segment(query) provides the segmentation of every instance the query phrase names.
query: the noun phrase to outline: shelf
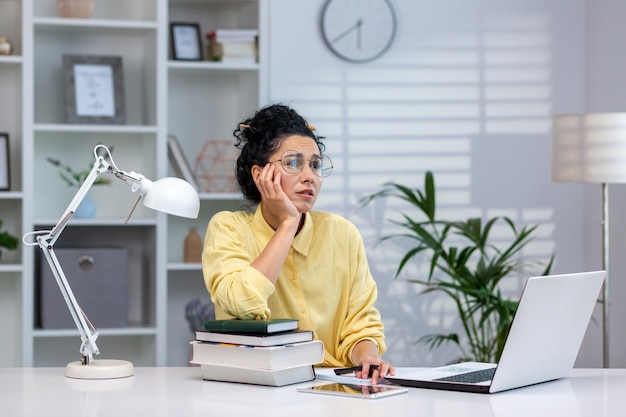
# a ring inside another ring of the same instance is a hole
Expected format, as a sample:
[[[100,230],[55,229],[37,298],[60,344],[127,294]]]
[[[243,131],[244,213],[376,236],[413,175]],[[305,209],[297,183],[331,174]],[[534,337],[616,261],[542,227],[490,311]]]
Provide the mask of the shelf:
[[[133,336],[156,335],[157,331],[155,327],[132,326],[121,328],[108,328],[98,329],[99,336]],[[33,329],[33,337],[40,338],[51,338],[74,337],[80,337],[76,328],[70,329]],[[93,324],[97,326],[97,322]]]
[[[131,217],[127,224],[125,221],[127,219],[117,218],[100,218],[88,219],[72,218],[66,227],[78,226],[87,227],[99,226],[114,227],[144,226],[151,227],[157,226],[157,218],[137,218]],[[54,226],[59,221],[58,217],[57,219],[37,219],[33,222],[39,226]]]
[[[23,268],[22,264],[0,264],[0,273],[9,273],[22,272]]]
[[[0,56],[0,64],[20,64],[23,62],[23,58],[20,56],[10,55],[8,56]]]
[[[176,262],[172,262],[167,265],[168,272],[169,271],[201,271],[202,269],[202,264],[200,263],[188,263]]]
[[[207,61],[192,62],[174,61],[169,61],[168,64],[169,71],[207,71],[259,71],[259,63],[227,63]]]
[[[113,133],[136,134],[157,134],[158,129],[155,125],[100,125],[78,124],[61,124],[48,123],[46,124],[35,124],[33,128],[34,132],[39,132],[43,133],[48,132],[65,132],[69,133],[73,132],[80,133]]]
[[[241,193],[200,193],[199,196],[201,200],[214,200],[223,201],[238,200],[242,200],[242,196]]]
[[[19,191],[0,191],[0,200],[19,200],[23,198],[23,192]]]
[[[91,30],[95,28],[109,29],[148,30],[156,30],[158,26],[157,22],[149,21],[123,20],[82,19],[73,19],[49,17],[38,17],[33,19],[33,23],[36,28],[40,27],[55,28],[61,30],[66,30],[69,28],[85,28]]]

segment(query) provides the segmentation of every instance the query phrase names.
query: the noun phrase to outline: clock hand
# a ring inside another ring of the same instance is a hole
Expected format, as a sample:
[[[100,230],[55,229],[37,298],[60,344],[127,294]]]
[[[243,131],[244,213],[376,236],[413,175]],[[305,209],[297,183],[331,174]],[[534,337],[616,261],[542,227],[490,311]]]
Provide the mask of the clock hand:
[[[357,30],[358,30],[360,34],[360,28],[362,24],[362,20],[359,19],[354,25],[347,29],[332,40],[331,39],[331,43],[335,43],[337,42],[352,32],[352,31]]]

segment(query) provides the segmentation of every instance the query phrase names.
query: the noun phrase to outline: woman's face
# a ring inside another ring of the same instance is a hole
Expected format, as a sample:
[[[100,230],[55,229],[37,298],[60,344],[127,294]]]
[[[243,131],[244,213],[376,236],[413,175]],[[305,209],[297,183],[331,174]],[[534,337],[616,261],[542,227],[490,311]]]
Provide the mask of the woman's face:
[[[269,161],[274,164],[276,171],[281,173],[281,186],[284,192],[300,212],[303,213],[310,211],[313,207],[316,201],[323,182],[322,178],[312,171],[311,166],[311,160],[320,157],[320,151],[315,141],[311,137],[296,135],[292,135],[283,139],[279,148],[270,156]],[[296,158],[303,159],[302,170],[296,173]],[[294,162],[290,165],[289,172],[283,168],[290,162]]]

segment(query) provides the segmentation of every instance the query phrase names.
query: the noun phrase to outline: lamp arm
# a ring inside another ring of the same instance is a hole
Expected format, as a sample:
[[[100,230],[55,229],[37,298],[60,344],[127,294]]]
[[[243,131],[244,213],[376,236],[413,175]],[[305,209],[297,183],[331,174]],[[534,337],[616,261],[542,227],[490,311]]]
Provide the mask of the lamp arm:
[[[79,189],[59,220],[50,232],[48,244],[53,245],[56,241],[62,232],[80,204],[84,199],[96,180],[99,174],[108,171],[112,166],[102,157],[98,157],[92,169],[81,185]]]
[[[36,238],[52,271],[76,326],[80,334],[82,342],[79,350],[81,354],[83,363],[86,364],[93,359],[93,354],[97,355],[100,353],[96,343],[99,334],[80,307],[76,299],[55,253],[53,247],[46,244],[43,235]]]
[[[99,174],[110,170],[110,164],[102,157],[97,157],[93,167],[63,214],[57,223],[50,232],[36,236],[37,243],[44,255],[52,271],[80,335],[82,342],[80,349],[84,364],[88,363],[92,359],[94,354],[99,354],[99,350],[96,343],[98,333],[78,304],[56,255],[54,251],[54,245],[78,207],[85,197],[97,178]]]

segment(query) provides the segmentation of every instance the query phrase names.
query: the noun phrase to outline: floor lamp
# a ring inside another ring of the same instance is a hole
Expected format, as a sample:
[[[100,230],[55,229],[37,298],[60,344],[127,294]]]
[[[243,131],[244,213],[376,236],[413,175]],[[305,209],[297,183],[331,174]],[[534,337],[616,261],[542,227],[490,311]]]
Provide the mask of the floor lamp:
[[[588,114],[565,114],[555,115],[553,119],[552,180],[558,182],[598,183],[602,185],[602,267],[606,272],[606,278],[602,294],[602,319],[603,367],[609,368],[609,317],[610,313],[609,296],[609,183],[626,183],[626,113],[590,113]]]

